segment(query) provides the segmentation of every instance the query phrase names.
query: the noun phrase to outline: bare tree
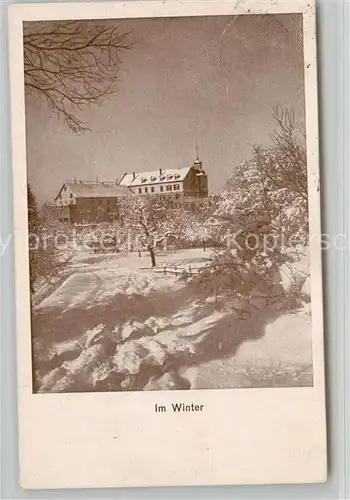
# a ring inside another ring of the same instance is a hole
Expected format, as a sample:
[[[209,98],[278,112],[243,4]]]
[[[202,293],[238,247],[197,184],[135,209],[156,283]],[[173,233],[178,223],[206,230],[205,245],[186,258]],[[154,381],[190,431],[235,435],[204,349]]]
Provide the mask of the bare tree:
[[[273,117],[277,126],[271,135],[275,150],[278,155],[279,161],[275,162],[266,172],[270,179],[274,181],[276,187],[288,187],[289,190],[293,190],[307,201],[308,195],[307,169],[306,134],[304,128],[300,128],[298,136],[294,112],[288,110],[280,107],[273,107]]]
[[[24,64],[25,86],[27,94],[35,94],[44,99],[57,115],[63,118],[68,128],[75,132],[80,132],[88,129],[78,114],[86,104],[100,104],[104,98],[115,93],[122,53],[133,47],[129,31],[121,31],[119,27],[109,21],[89,21],[30,22],[24,24]]]

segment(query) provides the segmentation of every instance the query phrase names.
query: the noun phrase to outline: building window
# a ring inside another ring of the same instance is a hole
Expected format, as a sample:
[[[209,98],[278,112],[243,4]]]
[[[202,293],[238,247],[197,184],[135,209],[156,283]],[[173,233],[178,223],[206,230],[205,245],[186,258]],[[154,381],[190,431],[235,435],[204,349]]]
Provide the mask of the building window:
[[[100,198],[98,201],[99,205],[102,205],[102,201]]]
[[[164,187],[161,185],[160,187],[160,191],[163,192]]]
[[[149,192],[148,191],[148,188],[146,186],[145,188],[145,193]]]
[[[172,191],[172,185],[167,185],[166,188],[167,191]]]
[[[151,188],[151,192],[154,193],[155,192],[155,188],[152,186]]]
[[[180,185],[179,184],[175,184],[174,186],[174,190],[180,190]]]
[[[175,196],[176,199],[179,199],[180,198],[180,194],[178,192]]]
[[[142,194],[142,188],[139,188],[139,194]]]

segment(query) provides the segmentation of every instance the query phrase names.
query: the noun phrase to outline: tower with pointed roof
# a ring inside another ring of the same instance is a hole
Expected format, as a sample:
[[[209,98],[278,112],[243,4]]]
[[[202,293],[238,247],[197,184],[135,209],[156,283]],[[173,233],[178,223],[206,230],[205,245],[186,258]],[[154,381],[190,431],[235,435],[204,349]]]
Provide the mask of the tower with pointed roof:
[[[196,160],[195,160],[193,165],[196,169],[200,170],[204,170],[203,169],[202,161],[199,158],[199,148],[200,147],[196,146]]]

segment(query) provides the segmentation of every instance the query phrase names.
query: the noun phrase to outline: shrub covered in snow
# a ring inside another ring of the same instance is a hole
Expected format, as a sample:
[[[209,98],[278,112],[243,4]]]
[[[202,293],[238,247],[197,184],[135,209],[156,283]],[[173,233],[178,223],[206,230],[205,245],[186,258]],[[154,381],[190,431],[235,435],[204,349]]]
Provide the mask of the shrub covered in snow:
[[[272,136],[274,144],[268,148],[257,146],[253,147],[252,159],[239,164],[220,195],[215,212],[207,221],[207,226],[216,230],[216,237],[221,246],[215,253],[210,271],[206,270],[198,279],[201,284],[214,289],[216,293],[224,290],[253,305],[257,297],[266,297],[266,300],[285,296],[285,292],[280,279],[276,281],[277,272],[287,265],[293,268],[300,259],[300,248],[304,251],[308,243],[308,206],[307,173],[305,142],[297,135],[293,115],[287,111],[275,109],[273,114],[278,125]]]

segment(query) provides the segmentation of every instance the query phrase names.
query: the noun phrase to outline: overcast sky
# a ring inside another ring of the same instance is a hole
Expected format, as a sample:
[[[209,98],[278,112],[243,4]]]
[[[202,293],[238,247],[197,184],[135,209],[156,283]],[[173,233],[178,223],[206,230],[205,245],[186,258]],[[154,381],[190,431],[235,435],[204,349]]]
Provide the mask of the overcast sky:
[[[272,107],[278,105],[294,110],[297,120],[304,123],[304,107],[302,40],[300,18],[296,15],[272,16],[241,16],[231,17],[206,17],[115,21],[121,26],[132,30],[132,38],[136,41],[135,48],[123,55],[117,94],[105,101],[101,107],[90,106],[79,115],[92,130],[81,135],[74,134],[66,128],[43,102],[30,98],[26,102],[27,130],[28,177],[39,202],[52,201],[65,179],[94,180],[97,176],[102,180],[115,180],[124,172],[183,167],[191,164],[195,158],[197,144],[203,165],[209,176],[209,191],[217,193],[234,170],[234,165],[251,155],[251,144],[270,144],[269,135],[273,128]]]

